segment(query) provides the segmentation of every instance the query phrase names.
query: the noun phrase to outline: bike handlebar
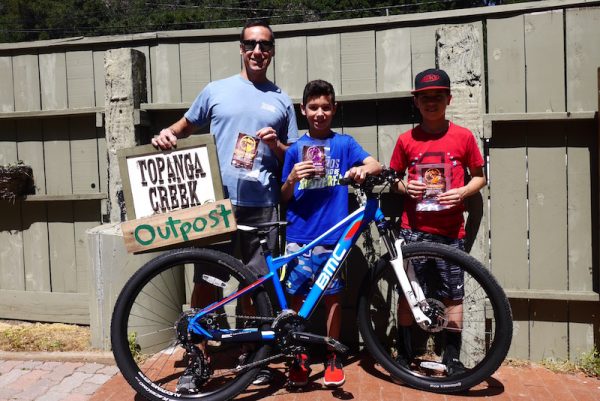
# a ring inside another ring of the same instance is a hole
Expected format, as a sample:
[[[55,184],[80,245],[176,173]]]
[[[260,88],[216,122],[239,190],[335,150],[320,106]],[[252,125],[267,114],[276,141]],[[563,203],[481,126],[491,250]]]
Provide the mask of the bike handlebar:
[[[400,179],[400,175],[393,169],[384,167],[379,175],[367,175],[365,179],[362,183],[358,183],[352,179],[345,177],[339,180],[340,185],[349,185],[355,188],[360,189],[366,192],[372,192],[373,188],[378,185],[388,184],[392,185]]]

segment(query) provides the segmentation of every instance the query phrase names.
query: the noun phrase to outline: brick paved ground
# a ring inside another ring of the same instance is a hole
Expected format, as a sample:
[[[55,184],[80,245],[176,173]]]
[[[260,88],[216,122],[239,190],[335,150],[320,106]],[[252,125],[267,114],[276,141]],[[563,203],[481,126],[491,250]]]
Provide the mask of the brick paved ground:
[[[359,358],[355,356],[349,359],[345,369],[347,381],[343,387],[335,390],[325,388],[321,383],[323,369],[320,364],[314,364],[310,383],[305,389],[296,390],[285,387],[286,376],[283,364],[275,365],[273,383],[269,386],[251,388],[240,396],[237,400],[250,401],[328,401],[344,400],[369,401],[464,401],[476,399],[502,401],[600,401],[600,380],[577,374],[555,374],[539,366],[527,367],[502,367],[492,378],[466,393],[458,395],[444,395],[422,392],[392,382],[386,374],[366,356]],[[103,363],[63,361],[28,361],[0,359],[0,401],[10,400],[29,401],[144,401],[142,397],[135,394],[114,366]]]
[[[108,365],[91,362],[77,362],[0,360],[0,401],[8,400],[31,401],[86,401],[117,373],[117,368],[113,365]]]
[[[539,366],[529,367],[517,367],[503,366],[492,378],[466,393],[458,395],[446,395],[434,394],[416,390],[392,382],[387,374],[366,357],[359,358],[355,357],[349,359],[345,369],[347,380],[343,387],[335,390],[325,388],[322,383],[323,366],[319,364],[314,364],[310,383],[306,388],[299,390],[290,389],[285,387],[286,376],[283,364],[276,365],[274,379],[271,385],[266,387],[254,387],[237,397],[239,401],[328,401],[345,400],[368,401],[462,401],[477,399],[505,401],[600,401],[600,380],[591,378],[578,374],[557,374]],[[96,392],[90,401],[143,401],[143,397],[137,396],[120,375],[116,375]]]

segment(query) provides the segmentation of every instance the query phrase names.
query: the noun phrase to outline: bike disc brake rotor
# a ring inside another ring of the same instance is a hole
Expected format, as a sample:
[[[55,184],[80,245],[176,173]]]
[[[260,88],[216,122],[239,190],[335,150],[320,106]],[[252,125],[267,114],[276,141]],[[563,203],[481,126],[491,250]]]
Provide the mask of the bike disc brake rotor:
[[[445,305],[440,301],[436,299],[430,298],[425,299],[425,304],[422,308],[423,312],[431,321],[431,323],[423,322],[419,323],[419,326],[424,330],[428,332],[434,333],[442,331],[446,327],[448,323],[448,319],[447,312]]]

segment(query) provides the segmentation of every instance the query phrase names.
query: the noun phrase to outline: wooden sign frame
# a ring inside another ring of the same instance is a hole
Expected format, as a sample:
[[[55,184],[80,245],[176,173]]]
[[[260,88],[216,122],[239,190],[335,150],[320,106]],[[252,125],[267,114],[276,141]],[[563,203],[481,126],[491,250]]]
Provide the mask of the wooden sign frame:
[[[223,199],[223,190],[216,147],[214,136],[210,134],[201,134],[178,140],[176,148],[169,150],[159,150],[150,144],[119,150],[117,154],[122,181],[123,192],[128,220],[136,219],[140,217],[138,212],[136,214],[131,178],[128,166],[128,159],[161,154],[167,156],[173,153],[188,150],[205,147],[208,154],[208,158],[210,167],[210,179],[211,177],[215,197],[214,201],[218,201]],[[147,214],[141,217],[147,217]]]

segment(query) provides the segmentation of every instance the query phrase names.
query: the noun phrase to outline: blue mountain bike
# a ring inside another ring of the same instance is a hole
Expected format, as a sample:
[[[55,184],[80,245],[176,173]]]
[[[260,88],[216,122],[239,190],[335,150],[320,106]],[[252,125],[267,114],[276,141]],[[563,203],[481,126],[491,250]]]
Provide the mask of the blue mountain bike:
[[[190,248],[168,251],[148,262],[129,279],[117,300],[112,318],[111,335],[114,357],[124,377],[137,392],[150,400],[185,400],[200,399],[212,401],[232,399],[249,387],[260,369],[273,361],[292,357],[312,344],[328,345],[342,354],[349,348],[335,339],[315,334],[309,330],[310,318],[330,282],[340,271],[343,263],[362,232],[375,223],[386,254],[368,272],[360,289],[357,309],[359,329],[364,343],[372,356],[395,378],[417,389],[445,393],[464,391],[481,382],[493,374],[507,355],[512,336],[512,318],[509,303],[502,289],[487,269],[478,261],[465,253],[444,245],[427,243],[404,244],[397,234],[395,225],[386,219],[379,208],[379,189],[398,180],[393,170],[384,169],[381,175],[368,177],[361,185],[352,184],[367,197],[364,204],[321,236],[295,253],[273,258],[264,239],[268,231],[283,222],[251,228],[262,236],[263,249],[269,273],[260,278],[233,256],[212,249]],[[414,266],[425,266],[440,260],[460,266],[464,273],[464,289],[460,360],[466,368],[458,374],[448,374],[443,363],[444,332],[450,330],[448,310],[429,281],[435,273],[414,275]],[[305,251],[313,248],[341,227],[342,233],[330,258],[320,273],[298,313],[288,308],[278,272],[289,262]],[[405,297],[414,318],[412,341],[416,352],[408,363],[398,363],[398,352],[404,345],[398,339],[398,303]],[[214,302],[201,308],[189,308],[189,300],[193,285],[194,268],[212,293]],[[184,373],[193,377],[194,391],[178,391],[178,382]],[[243,305],[243,297],[251,298],[252,314]],[[272,285],[273,291],[266,291],[266,285]]]

